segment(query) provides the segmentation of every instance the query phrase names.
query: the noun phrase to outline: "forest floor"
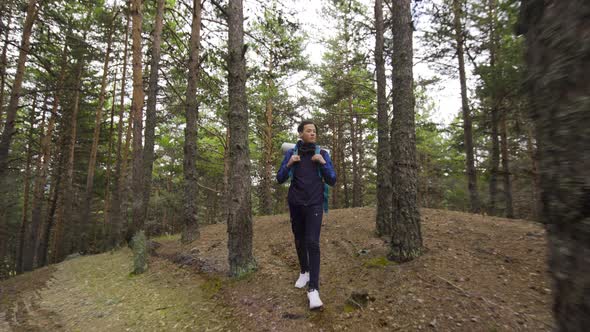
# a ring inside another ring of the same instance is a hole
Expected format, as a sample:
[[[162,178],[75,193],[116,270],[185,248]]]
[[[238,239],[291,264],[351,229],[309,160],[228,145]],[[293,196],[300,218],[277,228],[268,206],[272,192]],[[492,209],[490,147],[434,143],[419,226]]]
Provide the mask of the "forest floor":
[[[324,219],[321,240],[320,294],[325,305],[322,311],[309,311],[305,290],[293,287],[299,272],[288,215],[282,215],[254,218],[254,253],[259,267],[257,272],[238,280],[228,278],[226,225],[221,224],[202,227],[200,239],[187,246],[180,246],[177,236],[154,239],[162,245],[151,259],[148,272],[139,276],[131,276],[131,252],[127,249],[97,255],[80,257],[0,282],[0,331],[170,331],[179,330],[202,331],[459,331],[552,331],[551,295],[547,270],[545,232],[541,225],[523,220],[513,220],[440,210],[422,209],[422,231],[425,248],[424,255],[410,263],[398,264],[387,261],[388,243],[373,235],[375,212],[374,208],[332,210]]]

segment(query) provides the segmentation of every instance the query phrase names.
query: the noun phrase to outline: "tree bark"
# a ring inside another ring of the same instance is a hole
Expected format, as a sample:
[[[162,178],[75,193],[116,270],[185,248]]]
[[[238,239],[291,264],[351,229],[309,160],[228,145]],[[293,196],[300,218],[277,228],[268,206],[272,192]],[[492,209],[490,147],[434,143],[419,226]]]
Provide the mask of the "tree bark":
[[[412,32],[410,0],[393,1],[392,10],[392,23],[396,32],[393,38],[393,80],[395,89],[393,91],[393,120],[391,126],[391,142],[395,142],[391,147],[392,169],[391,167],[393,193],[391,230],[392,236],[389,259],[399,262],[410,261],[422,254],[422,240],[420,222],[420,216],[417,204],[417,175],[416,152],[415,115],[414,109],[415,103],[413,88],[413,63]]]
[[[4,92],[6,81],[6,69],[8,65],[7,58],[7,52],[9,41],[9,36],[11,20],[11,16],[8,14],[8,21],[6,27],[4,31],[4,43],[0,57],[0,129],[2,129],[2,123],[4,107]]]
[[[490,194],[490,198],[489,215],[496,215],[498,190],[498,178],[499,170],[500,154],[498,134],[498,107],[494,104],[491,109],[491,135],[492,145],[491,158],[490,177],[489,190]]]
[[[384,40],[385,26],[383,22],[383,0],[375,0],[375,68],[377,75],[377,217],[375,229],[378,236],[391,235],[391,178],[389,172],[390,155],[389,146],[389,116],[387,108],[387,100],[386,89],[387,85],[385,73]]]
[[[157,0],[156,14],[151,54],[149,86],[147,101],[146,114],[145,143],[143,156],[144,170],[144,186],[143,195],[144,219],[147,219],[149,207],[149,203],[151,191],[154,156],[155,130],[157,119],[156,107],[157,103],[158,89],[159,67],[161,56],[161,37],[163,26],[164,6],[166,1],[162,0]]]
[[[133,85],[133,92],[131,112],[133,115],[133,160],[132,183],[132,224],[127,234],[127,241],[129,242],[134,234],[143,228],[144,223],[143,214],[143,176],[144,172],[143,167],[143,146],[142,142],[144,97],[143,86],[142,57],[142,46],[141,42],[142,26],[142,10],[143,0],[131,0],[132,31]]]
[[[529,114],[534,123],[538,141],[543,208],[541,220],[546,226],[548,236],[550,273],[552,280],[553,310],[557,331],[586,331],[590,325],[590,232],[590,149],[590,112],[590,87],[588,80],[590,34],[590,22],[587,17],[590,12],[590,2],[583,0],[549,2],[525,0],[521,2],[520,31],[526,33],[527,86],[531,104]]]
[[[184,216],[184,226],[181,238],[181,243],[190,243],[199,237],[198,216],[198,182],[196,165],[197,149],[197,127],[198,115],[197,92],[197,85],[199,77],[199,62],[201,13],[200,0],[193,0],[191,36],[190,41],[188,72],[188,82],[186,94],[186,121],[184,151],[184,177],[185,181],[184,186],[185,197]]]
[[[246,93],[246,66],[243,23],[244,21],[242,0],[230,0],[227,8],[228,16],[228,64],[229,110],[229,125],[231,136],[229,144],[230,158],[230,191],[232,195],[228,202],[228,214],[227,219],[230,274],[236,278],[255,270],[257,265],[252,252],[252,239],[253,235],[251,203],[250,162],[248,132],[248,115]]]
[[[90,238],[91,228],[93,225],[91,218],[92,202],[94,182],[94,177],[97,159],[97,154],[100,137],[100,131],[102,123],[102,116],[106,92],[108,72],[112,47],[112,38],[114,31],[116,15],[112,19],[107,38],[107,47],[103,67],[103,72],[99,97],[98,104],[96,111],[93,138],[89,159],[87,173],[86,188],[84,206],[82,210],[81,225],[81,234],[78,235],[80,240],[80,248],[83,252],[87,251]]]
[[[29,123],[30,125],[28,135],[26,164],[25,168],[24,181],[23,205],[22,214],[20,235],[17,258],[16,261],[16,270],[19,274],[23,272],[23,261],[25,249],[32,249],[31,246],[26,244],[26,242],[29,237],[28,235],[31,231],[31,224],[28,219],[30,188],[32,153],[33,134],[35,123],[35,115],[37,104],[37,96],[35,94],[32,108],[30,114]],[[44,124],[40,125],[42,130]],[[27,253],[28,255],[32,255],[32,253]]]
[[[502,170],[504,188],[505,212],[505,216],[508,218],[514,218],[513,204],[512,195],[512,191],[511,174],[509,164],[509,155],[508,146],[509,144],[507,135],[506,120],[506,116],[505,111],[500,122],[501,148]]]
[[[77,60],[76,69],[76,77],[74,85],[75,92],[73,97],[74,103],[72,108],[67,115],[63,117],[62,127],[63,131],[63,139],[62,152],[63,168],[62,177],[57,195],[56,209],[54,219],[54,229],[51,241],[51,248],[50,263],[60,262],[69,253],[66,246],[71,244],[66,242],[65,232],[68,228],[68,226],[73,225],[72,214],[72,209],[74,196],[73,189],[75,146],[77,135],[77,119],[79,110],[80,98],[81,82],[84,64],[81,58]]]
[[[4,267],[3,263],[7,254],[8,230],[6,216],[7,207],[5,205],[7,201],[6,193],[8,187],[6,183],[9,160],[9,154],[12,137],[15,132],[15,123],[23,80],[25,72],[25,66],[30,47],[30,38],[35,20],[39,11],[36,6],[37,0],[29,0],[27,6],[27,12],[24,24],[17,66],[16,74],[14,80],[9,103],[6,112],[6,118],[5,123],[0,140],[0,211],[0,250],[0,279],[6,276],[7,272]]]
[[[490,34],[489,38],[491,47],[490,48],[490,66],[492,70],[493,76],[492,80],[493,84],[493,88],[491,101],[492,103],[490,111],[491,117],[491,121],[490,125],[491,129],[491,133],[492,149],[491,154],[490,177],[489,188],[490,200],[488,213],[491,215],[497,215],[498,178],[499,172],[500,154],[498,132],[498,128],[499,118],[498,109],[500,102],[498,92],[496,60],[497,60],[497,35],[496,31],[497,23],[497,5],[496,0],[489,0],[489,14],[492,18],[492,22],[490,26]]]
[[[533,188],[532,192],[533,220],[540,221],[542,209],[541,192],[542,192],[541,188],[539,172],[539,163],[537,155],[537,150],[533,142],[534,137],[531,126],[527,126],[527,151],[531,164],[532,189]]]
[[[470,209],[472,213],[480,213],[480,205],[477,184],[477,175],[475,167],[472,125],[472,121],[468,102],[464,55],[464,40],[463,27],[461,22],[462,10],[460,0],[453,0],[454,26],[458,61],[461,92],[462,107],[464,134],[464,141],[466,157],[466,170],[468,182],[468,187],[470,198]]]
[[[125,172],[123,166],[124,162],[123,157],[123,132],[125,107],[124,103],[125,97],[126,75],[127,71],[128,45],[130,21],[128,13],[125,18],[127,22],[125,32],[121,86],[117,131],[117,145],[114,186],[111,205],[112,209],[108,232],[109,240],[108,247],[114,247],[118,246],[121,240],[121,233],[123,225],[122,213],[121,213],[123,193],[125,190]]]
[[[350,117],[351,138],[352,154],[352,174],[353,178],[352,201],[352,207],[360,207],[360,175],[358,157],[358,138],[356,120],[355,122],[356,115],[356,111],[353,106],[353,98],[352,94],[348,96],[348,109]]]
[[[116,105],[116,95],[117,71],[115,71],[112,94],[112,103],[110,113],[110,122],[108,138],[108,146],[106,171],[105,182],[104,214],[103,225],[103,243],[103,251],[107,246],[110,227],[111,195],[112,160],[113,147],[114,120]]]
[[[44,266],[46,259],[46,248],[40,243],[47,243],[48,239],[45,235],[43,224],[43,212],[45,200],[45,190],[51,157],[51,151],[52,147],[51,143],[57,117],[57,113],[60,102],[60,98],[63,91],[63,83],[65,79],[67,66],[68,50],[67,42],[62,52],[61,67],[54,94],[51,110],[51,115],[45,132],[42,136],[40,144],[41,150],[41,155],[39,156],[37,172],[34,185],[31,218],[31,232],[27,244],[33,246],[33,251],[25,250],[35,254],[32,256],[25,256],[24,263],[24,270],[29,271],[33,269],[35,265],[35,257],[37,261],[37,267]]]

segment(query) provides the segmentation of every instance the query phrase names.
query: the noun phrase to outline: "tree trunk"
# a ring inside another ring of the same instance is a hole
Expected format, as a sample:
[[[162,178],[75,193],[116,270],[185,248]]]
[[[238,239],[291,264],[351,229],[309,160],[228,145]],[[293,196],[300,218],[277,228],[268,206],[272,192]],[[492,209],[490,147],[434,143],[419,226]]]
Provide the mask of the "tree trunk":
[[[88,249],[88,245],[90,241],[90,234],[94,225],[91,218],[92,202],[95,170],[96,166],[98,146],[100,138],[100,132],[102,121],[102,116],[106,92],[108,72],[110,61],[110,55],[112,48],[112,38],[114,31],[116,14],[112,20],[108,36],[107,47],[103,67],[103,72],[99,97],[95,120],[92,145],[89,158],[87,174],[86,188],[84,206],[82,210],[82,216],[80,221],[81,225],[81,234],[77,234],[80,240],[80,244],[79,248],[84,252]]]
[[[7,52],[9,41],[9,34],[11,21],[11,17],[12,16],[8,15],[8,21],[6,26],[4,30],[4,43],[0,57],[0,129],[2,129],[2,122],[4,106],[4,92],[6,81],[6,69],[8,65],[7,58]]]
[[[132,31],[133,87],[133,92],[131,112],[133,115],[133,160],[132,183],[132,224],[127,234],[127,241],[129,242],[134,234],[143,228],[144,223],[143,214],[143,198],[142,191],[144,190],[143,183],[143,150],[142,146],[143,114],[144,99],[143,84],[142,59],[142,46],[141,42],[142,26],[142,0],[131,0]]]
[[[199,77],[199,64],[201,13],[200,0],[193,0],[191,36],[190,41],[188,72],[188,82],[186,94],[186,121],[184,151],[184,177],[185,181],[184,186],[185,199],[184,214],[184,227],[181,238],[181,243],[190,243],[199,237],[198,216],[197,201],[198,203],[198,182],[196,166],[197,148],[197,126],[198,116],[197,93],[197,85]]]
[[[357,128],[356,130],[358,138],[357,139],[357,143],[360,142],[357,147],[358,157],[357,161],[358,177],[358,198],[357,200],[359,208],[363,206],[364,202],[363,203],[364,184],[362,176],[364,173],[364,157],[363,159],[365,146],[362,142],[363,142],[363,127],[362,118],[357,115],[356,120],[357,124]]]
[[[383,55],[384,49],[384,35],[385,26],[383,22],[383,0],[375,0],[375,27],[376,31],[375,40],[375,64],[377,76],[377,217],[375,225],[375,230],[378,236],[391,235],[391,178],[389,172],[389,115],[387,109],[387,100],[386,89],[387,85],[385,73],[385,59]]]
[[[338,133],[339,143],[338,141],[339,149],[338,151],[339,155],[339,163],[335,166],[340,169],[336,172],[342,180],[342,185],[341,189],[340,202],[339,206],[341,207],[350,208],[350,202],[349,187],[347,172],[345,156],[346,143],[344,135],[343,120],[340,113],[338,116]]]
[[[588,162],[590,158],[590,112],[590,91],[588,81],[590,30],[588,16],[590,4],[587,0],[560,1],[550,2],[525,0],[521,3],[520,32],[526,32],[526,58],[528,67],[527,84],[531,103],[530,116],[534,123],[538,141],[543,208],[542,221],[547,227],[549,250],[549,266],[552,279],[553,308],[557,331],[586,331],[590,325],[590,266],[588,261],[590,254],[590,169]]]
[[[332,145],[333,151],[331,156],[333,164],[337,173],[337,174],[341,174],[338,169],[339,161],[339,152],[338,154],[339,149],[338,140],[337,120],[335,116],[333,116],[330,123],[333,134],[332,139]],[[338,181],[332,189],[331,194],[332,200],[331,205],[333,209],[338,209],[339,207],[340,185]]]
[[[31,246],[26,243],[30,233],[31,233],[31,224],[28,219],[30,188],[32,153],[33,134],[35,123],[35,115],[37,103],[37,96],[35,94],[32,108],[30,114],[29,122],[30,124],[28,135],[26,164],[24,176],[24,196],[19,244],[18,249],[16,269],[17,273],[22,273],[24,266],[23,266],[25,247],[28,250],[32,249]],[[32,253],[27,253],[27,255],[32,255]],[[44,124],[42,123],[41,130]]]
[[[39,267],[46,265],[47,245],[49,239],[46,227],[51,229],[51,225],[44,225],[43,220],[43,214],[45,199],[45,190],[51,157],[52,138],[57,118],[57,114],[66,74],[67,66],[68,51],[66,43],[62,52],[61,67],[52,104],[51,113],[46,131],[42,137],[40,142],[41,152],[38,162],[37,175],[35,180],[32,207],[31,230],[30,237],[27,242],[33,249],[34,256],[25,256],[24,263],[25,272],[34,269],[36,258],[36,266]],[[29,253],[29,250],[24,251]]]
[[[63,167],[60,166],[56,169],[53,183],[51,185],[48,201],[48,206],[46,220],[40,229],[40,233],[38,245],[36,252],[36,266],[41,267],[47,265],[49,261],[51,234],[54,228],[55,214],[57,207],[58,190],[61,182]],[[61,155],[60,146],[56,147],[56,155]]]
[[[66,249],[66,245],[72,245],[66,242],[65,231],[73,224],[72,215],[72,210],[74,195],[73,191],[74,163],[75,147],[77,132],[77,120],[79,109],[80,100],[81,80],[84,66],[83,60],[79,59],[76,65],[76,77],[74,85],[74,104],[68,115],[63,117],[63,139],[62,152],[63,167],[62,178],[58,189],[57,196],[56,209],[54,219],[54,229],[51,241],[51,248],[50,263],[54,263],[62,261],[68,253]]]
[[[6,119],[0,140],[0,209],[2,212],[0,214],[0,279],[6,276],[7,272],[4,267],[4,261],[7,253],[8,233],[6,214],[8,207],[4,206],[7,201],[6,193],[8,189],[6,184],[9,159],[9,153],[12,137],[15,132],[15,123],[23,80],[25,72],[25,66],[30,46],[30,38],[33,26],[38,13],[38,8],[36,8],[36,0],[29,0],[27,6],[27,12],[24,24],[17,66],[16,74],[14,80],[9,103],[6,112]]]
[[[410,261],[422,254],[422,240],[420,222],[420,216],[417,204],[417,182],[416,143],[413,80],[413,63],[412,32],[410,0],[393,1],[392,10],[392,25],[396,32],[393,38],[393,80],[395,88],[393,92],[393,109],[394,113],[391,128],[391,143],[392,170],[391,168],[393,190],[391,231],[392,237],[389,259],[399,262]]]
[[[348,98],[348,109],[350,116],[351,135],[352,155],[352,174],[353,178],[352,201],[352,207],[360,207],[360,175],[358,157],[358,142],[357,125],[355,120],[356,116],[356,111],[353,107],[353,98],[352,93]]]
[[[253,236],[251,202],[250,162],[248,132],[248,115],[246,93],[246,63],[245,54],[246,50],[243,39],[244,32],[243,27],[243,7],[242,0],[230,0],[227,8],[228,16],[228,57],[229,119],[229,125],[231,136],[229,144],[230,158],[230,191],[232,195],[228,203],[228,213],[227,220],[230,275],[237,277],[255,270],[257,265],[252,252],[252,240]]]
[[[273,152],[273,102],[272,98],[275,89],[273,80],[269,78],[267,81],[268,96],[267,94],[264,129],[263,146],[263,171],[262,188],[261,211],[263,215],[270,215],[273,213],[272,208],[272,190],[273,178],[272,174]],[[272,76],[272,67],[269,71],[269,76]],[[272,60],[268,62],[272,64]]]
[[[117,72],[115,71],[112,94],[112,102],[110,116],[110,122],[108,138],[108,147],[106,171],[105,182],[104,214],[103,225],[103,241],[102,243],[103,247],[101,251],[106,249],[109,245],[105,245],[110,241],[104,239],[108,237],[110,228],[111,194],[112,159],[113,147],[114,118],[116,106],[116,86]]]
[[[497,56],[497,35],[496,31],[497,25],[497,5],[496,0],[489,0],[489,14],[492,19],[490,27],[490,34],[489,38],[490,42],[490,65],[493,77],[492,80],[493,84],[491,112],[491,139],[492,143],[490,175],[489,190],[490,198],[489,209],[488,213],[491,215],[496,215],[498,190],[498,178],[499,172],[500,154],[498,134],[498,127],[499,119],[498,108],[500,104],[498,93],[498,81],[496,64]]]
[[[532,200],[533,220],[540,221],[542,209],[541,192],[541,188],[539,172],[539,163],[537,155],[537,150],[533,143],[533,137],[534,137],[531,126],[527,126],[527,151],[529,158],[531,162],[532,186]]]
[[[466,170],[468,182],[468,187],[470,198],[470,209],[472,213],[479,213],[480,209],[480,205],[477,184],[477,176],[474,161],[474,152],[472,126],[472,121],[468,102],[464,55],[464,42],[463,27],[461,22],[462,10],[460,0],[453,0],[454,25],[458,60],[461,91],[462,108],[464,132],[464,141],[466,157]]]
[[[505,212],[505,216],[508,218],[514,218],[513,204],[512,195],[512,191],[511,174],[509,166],[509,155],[508,146],[509,144],[507,135],[506,116],[505,111],[502,117],[500,125],[501,134],[501,145],[502,171],[504,188]]]
[[[491,160],[490,179],[489,188],[490,194],[490,198],[489,215],[496,215],[497,211],[496,212],[497,206],[496,207],[497,200],[498,188],[497,187],[498,182],[499,166],[500,157],[498,133],[498,110],[497,105],[493,104],[491,110],[491,136],[492,143]]]
[[[147,219],[149,207],[149,202],[151,190],[153,165],[154,159],[155,130],[157,118],[156,107],[157,103],[158,87],[159,67],[161,56],[161,36],[163,27],[164,5],[166,0],[157,0],[157,5],[155,23],[153,34],[153,41],[151,55],[149,86],[147,101],[146,114],[145,143],[143,158],[144,168],[144,186],[143,195],[144,219]]]
[[[125,31],[124,48],[123,63],[121,83],[120,100],[118,118],[118,124],[117,129],[118,131],[114,186],[111,205],[112,209],[108,232],[109,241],[108,246],[113,247],[118,246],[121,240],[121,232],[123,228],[123,221],[121,212],[123,193],[125,190],[125,174],[123,166],[123,132],[125,107],[124,103],[125,97],[126,75],[128,52],[128,42],[130,22],[128,13],[126,17],[127,22]]]

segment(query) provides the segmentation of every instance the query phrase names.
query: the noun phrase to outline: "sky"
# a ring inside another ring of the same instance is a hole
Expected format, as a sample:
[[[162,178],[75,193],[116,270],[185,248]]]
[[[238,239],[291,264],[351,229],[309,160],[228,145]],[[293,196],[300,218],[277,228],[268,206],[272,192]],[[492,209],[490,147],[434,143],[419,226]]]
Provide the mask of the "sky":
[[[293,1],[286,1],[286,5],[290,6],[298,12],[297,18],[304,27],[310,38],[305,51],[309,57],[311,62],[315,64],[320,64],[325,50],[319,38],[329,36],[331,32],[330,25],[321,15],[321,9],[324,1],[312,0]],[[437,109],[432,116],[433,121],[445,126],[451,123],[456,114],[458,113],[461,107],[459,81],[445,78],[429,90],[429,95],[434,101],[437,106]],[[426,63],[417,63],[414,67],[414,75],[415,79],[420,77],[424,79],[435,76],[435,72],[430,69]],[[420,47],[420,43],[419,38],[421,25],[428,22],[421,22],[417,27],[418,31],[414,33],[414,43],[415,55]],[[359,0],[367,6],[369,16],[373,18],[374,12],[373,5],[375,1],[369,0]],[[374,45],[374,40],[370,42]]]

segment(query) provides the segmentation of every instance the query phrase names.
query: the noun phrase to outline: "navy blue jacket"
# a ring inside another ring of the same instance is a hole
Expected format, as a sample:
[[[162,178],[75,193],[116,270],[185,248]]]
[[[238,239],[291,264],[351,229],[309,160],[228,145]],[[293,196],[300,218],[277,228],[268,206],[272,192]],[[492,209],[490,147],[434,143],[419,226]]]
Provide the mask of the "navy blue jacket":
[[[336,175],[329,155],[325,150],[321,150],[320,153],[326,162],[324,165],[311,160],[314,152],[303,154],[298,147],[298,155],[300,155],[300,162],[294,164],[290,167],[294,167],[293,176],[289,190],[288,197],[288,202],[293,205],[300,205],[307,206],[323,204],[324,182],[332,187],[336,182]],[[293,149],[289,149],[285,155],[276,177],[278,183],[284,183],[289,177],[290,168],[286,165],[293,154]],[[320,169],[322,177],[318,176],[318,168]],[[302,141],[298,141],[297,145],[301,147]]]

